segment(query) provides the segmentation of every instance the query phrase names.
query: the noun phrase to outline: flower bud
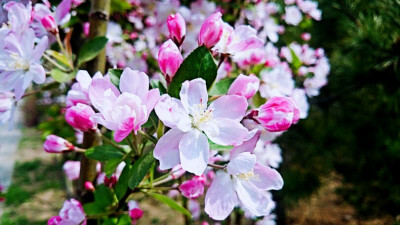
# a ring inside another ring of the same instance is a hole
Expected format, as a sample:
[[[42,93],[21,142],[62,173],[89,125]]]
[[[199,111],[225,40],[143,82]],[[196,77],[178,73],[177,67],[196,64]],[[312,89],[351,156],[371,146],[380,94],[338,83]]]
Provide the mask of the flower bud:
[[[177,46],[180,46],[183,42],[185,37],[186,31],[186,26],[184,18],[178,13],[174,14],[176,15],[172,14],[170,15],[167,20],[167,24],[170,35],[170,38],[175,42]]]
[[[223,33],[223,22],[221,18],[222,16],[221,12],[217,12],[208,17],[202,25],[198,39],[198,44],[200,45],[204,45],[208,48],[211,48],[217,44],[221,38]]]
[[[267,130],[271,132],[278,132],[287,130],[292,124],[296,123],[299,119],[300,114],[294,102],[291,98],[285,97],[272,97],[263,105],[258,109],[256,114],[253,118],[259,123]]]
[[[129,215],[132,219],[136,220],[140,219],[143,215],[143,211],[139,208],[135,208],[129,211]]]
[[[45,16],[41,19],[41,22],[45,29],[49,32],[55,35],[56,34],[59,32],[57,24],[54,18],[51,14],[49,14]]]
[[[43,146],[44,150],[49,153],[59,153],[67,151],[71,151],[75,148],[74,147],[71,143],[64,139],[55,135],[50,135],[48,136],[47,136]]]
[[[91,191],[91,192],[95,191],[95,188],[92,182],[88,181],[86,181],[84,185],[86,190]]]
[[[160,68],[166,79],[169,84],[177,71],[183,61],[183,58],[180,51],[173,41],[170,38],[169,40],[163,43],[159,51],[158,56],[158,61]]]
[[[302,33],[301,36],[302,39],[307,42],[311,39],[311,34],[309,33]]]
[[[65,118],[68,124],[69,124],[76,129],[81,130],[79,131],[86,132],[92,130],[94,130],[97,126],[98,125],[89,118],[96,113],[94,111],[90,106],[83,104],[79,103],[75,106],[73,106],[67,109],[65,116]]]
[[[181,191],[182,195],[186,197],[186,198],[195,199],[203,195],[204,193],[204,183],[196,179],[192,179],[184,182],[179,186],[179,190]]]
[[[230,95],[239,95],[245,97],[246,99],[250,99],[258,90],[259,89],[260,81],[255,75],[251,75],[247,76],[246,75],[240,74],[234,81],[230,87],[227,94]]]

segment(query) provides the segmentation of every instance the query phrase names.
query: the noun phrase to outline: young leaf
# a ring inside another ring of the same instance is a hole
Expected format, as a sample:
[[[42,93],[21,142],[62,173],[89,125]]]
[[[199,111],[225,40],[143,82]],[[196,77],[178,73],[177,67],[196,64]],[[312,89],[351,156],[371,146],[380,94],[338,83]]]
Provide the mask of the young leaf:
[[[108,73],[110,77],[111,82],[117,87],[119,87],[120,78],[123,71],[124,70],[118,69],[110,69],[109,68]]]
[[[138,186],[143,179],[144,178],[154,162],[153,151],[150,151],[150,152],[145,155],[144,155],[135,162],[132,169],[132,175],[129,181],[129,187],[132,189]]]
[[[209,93],[210,96],[223,95],[224,95],[228,92],[229,88],[235,79],[236,78],[225,78],[214,84],[214,85],[211,89]]]
[[[100,161],[106,161],[108,160],[117,158],[120,159],[124,156],[124,154],[120,152],[117,148],[111,145],[99,145],[101,146],[96,146],[86,150],[85,154],[88,158]]]
[[[69,81],[75,78],[76,72],[77,71],[74,71],[70,73],[66,73],[58,69],[52,69],[50,74],[53,78],[56,81],[60,83],[64,83]]]
[[[172,199],[163,195],[155,193],[148,193],[149,195],[172,208],[173,209],[191,218],[191,215],[189,211]]]
[[[212,85],[217,75],[217,67],[212,56],[209,51],[205,46],[200,46],[191,53],[183,62],[176,73],[171,82],[170,86],[168,90],[168,94],[173,97],[178,98],[182,83],[187,80],[192,80],[196,78],[201,78],[205,80],[208,88]]]
[[[108,40],[106,37],[97,37],[91,40],[90,40],[83,45],[79,52],[78,61],[78,66],[85,62],[89,61],[96,57],[103,49],[106,45]]]
[[[120,200],[124,195],[128,188],[128,184],[131,172],[131,165],[126,165],[123,170],[119,178],[118,182],[115,187],[115,193],[117,197],[118,200]]]
[[[290,48],[289,48],[291,53],[292,59],[292,64],[294,68],[296,71],[300,68],[302,64],[300,60],[294,51]]]
[[[67,57],[63,54],[53,50],[46,50],[46,54],[50,55],[51,56],[57,60],[64,65],[69,67],[71,69],[74,67],[71,65],[70,64]]]

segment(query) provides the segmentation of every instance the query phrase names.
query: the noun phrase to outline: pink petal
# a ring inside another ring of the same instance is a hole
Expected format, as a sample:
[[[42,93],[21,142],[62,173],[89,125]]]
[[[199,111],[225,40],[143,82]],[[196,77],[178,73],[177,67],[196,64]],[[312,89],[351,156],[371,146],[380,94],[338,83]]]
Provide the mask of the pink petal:
[[[149,79],[147,75],[143,72],[137,70],[133,70],[129,68],[125,68],[122,74],[121,73],[120,84],[120,88],[121,92],[128,92],[132,94],[134,94],[138,96],[142,99],[143,102],[146,102],[148,96],[149,86]]]
[[[153,155],[160,163],[160,169],[162,170],[169,169],[175,166],[180,163],[179,148],[179,143],[185,133],[181,131],[178,129],[171,129],[160,138],[155,146]]]
[[[30,66],[28,73],[31,73],[32,75],[33,81],[38,84],[41,84],[45,82],[46,78],[45,70],[44,70],[43,66],[40,65],[35,63]]]
[[[151,89],[148,93],[147,97],[147,101],[145,101],[148,114],[149,115],[150,113],[154,108],[160,98],[160,93],[158,88],[154,89]]]
[[[179,145],[181,165],[183,169],[196,175],[202,175],[207,166],[209,153],[209,146],[207,138],[204,134],[197,130],[192,130],[185,133],[180,142]]]
[[[117,98],[120,94],[118,90],[112,83],[108,81],[104,78],[97,78],[99,79],[94,79],[91,84],[89,90],[89,97],[93,106],[97,108],[100,112],[107,108],[112,107],[115,102],[116,102]]]
[[[201,79],[202,78],[198,78],[190,81],[185,81],[182,85],[181,91],[180,92],[180,96],[182,104],[186,110],[187,112],[192,113],[197,112],[198,107],[202,107],[205,109],[207,108],[208,96],[206,84],[205,80]]]
[[[240,145],[233,148],[230,153],[230,157],[231,159],[235,157],[239,154],[245,152],[253,153],[257,143],[260,138],[261,132],[262,131],[257,131],[249,140],[245,141]]]
[[[119,126],[117,130],[115,131],[114,135],[114,139],[116,142],[120,142],[130,134],[134,127],[134,123],[135,119],[134,117],[130,117],[126,119],[119,125]]]
[[[84,89],[88,89],[92,81],[92,79],[89,74],[86,70],[79,70],[76,75],[76,80],[78,81],[80,86]]]
[[[271,167],[261,165],[257,163],[254,167],[254,174],[260,179],[255,179],[251,180],[252,183],[257,186],[257,188],[265,190],[280,190],[283,186],[283,180],[280,174],[274,169],[270,168]]]
[[[238,203],[238,199],[233,186],[233,183],[230,177],[227,173],[222,171],[218,171],[213,181],[206,194],[205,199],[205,211],[212,219],[217,220],[224,220],[231,213],[234,208]]]
[[[230,175],[236,175],[240,174],[247,173],[253,170],[253,168],[256,162],[256,157],[255,155],[248,152],[244,152],[239,154],[234,157],[236,158],[231,159],[227,166],[227,170]]]
[[[208,138],[213,142],[217,144],[226,146],[229,145],[234,145],[236,146],[242,144],[248,135],[249,132],[243,125],[236,121],[229,119],[222,118],[218,118],[207,123],[200,128],[206,133]]]
[[[33,51],[32,59],[33,61],[37,61],[41,59],[41,58],[48,46],[48,38],[49,37],[45,36],[41,38],[39,42],[35,47]]]
[[[57,7],[55,11],[55,19],[57,23],[60,23],[65,16],[70,12],[71,4],[71,0],[63,0]]]
[[[213,118],[226,118],[239,121],[243,118],[246,112],[248,104],[246,98],[236,95],[225,95],[227,96],[222,96],[211,103],[208,109],[212,110],[212,114]]]
[[[186,132],[192,129],[191,126],[191,120],[189,117],[182,104],[178,99],[172,98],[169,95],[165,94],[160,99],[155,107],[155,111],[158,116],[163,123],[167,126],[173,128],[178,128],[184,132]]]

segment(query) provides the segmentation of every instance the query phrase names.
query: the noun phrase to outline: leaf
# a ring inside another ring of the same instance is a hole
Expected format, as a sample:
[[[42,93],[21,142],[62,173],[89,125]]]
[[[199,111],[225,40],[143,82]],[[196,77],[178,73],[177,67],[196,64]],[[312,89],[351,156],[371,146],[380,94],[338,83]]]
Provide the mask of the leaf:
[[[52,71],[51,69],[51,74],[50,74],[53,78],[56,81],[60,83],[64,83],[69,81],[75,78],[76,72],[77,71],[74,71],[70,73],[66,73],[58,69],[53,69]]]
[[[294,51],[289,47],[289,48],[291,52],[292,60],[292,64],[294,68],[296,71],[300,68],[302,64],[300,60]]]
[[[90,40],[83,45],[79,52],[78,62],[78,66],[85,62],[89,61],[95,58],[103,49],[106,45],[108,40],[106,37],[97,37],[91,40]]]
[[[111,7],[110,5],[111,10],[111,14],[116,13],[124,13],[132,8],[132,5],[125,0],[111,0]]]
[[[118,200],[120,200],[125,194],[128,188],[128,184],[131,172],[131,165],[126,165],[123,170],[119,178],[118,182],[115,187],[115,193],[117,197]]]
[[[104,171],[105,172],[107,177],[110,177],[118,166],[122,161],[122,158],[116,158],[108,160],[105,164]]]
[[[120,152],[117,148],[111,145],[99,145],[101,146],[97,146],[87,149],[89,150],[86,150],[85,154],[88,158],[100,161],[104,161],[103,162],[108,160],[117,158],[121,160],[124,155],[124,154]]]
[[[97,204],[95,203],[97,202],[92,202],[88,203],[83,205],[83,206],[85,214],[89,216],[92,215],[102,214],[102,213],[106,212],[106,209],[101,207]]]
[[[261,96],[259,92],[257,92],[253,97],[252,99],[253,101],[254,106],[257,108],[259,107],[266,102],[266,101],[267,100],[262,97]]]
[[[226,78],[222,79],[214,84],[209,93],[210,96],[223,95],[224,95],[228,92],[229,88],[235,79],[236,78]]]
[[[150,83],[151,83],[151,87],[154,88],[158,88],[160,92],[161,95],[165,94],[166,92],[167,94],[167,91],[164,85],[163,84],[160,80],[151,80]]]
[[[131,216],[126,215],[128,214],[123,214],[119,219],[117,225],[132,225],[132,221],[130,217]]]
[[[215,150],[228,151],[232,149],[233,149],[234,146],[224,146],[217,144],[213,143],[212,141],[208,140],[210,150]]]
[[[113,195],[110,189],[103,185],[98,185],[100,186],[97,186],[94,194],[95,202],[99,207],[105,208],[109,206],[113,203]]]
[[[172,208],[173,209],[191,218],[191,215],[189,211],[172,199],[163,195],[155,193],[148,193],[149,195]]]
[[[154,162],[153,151],[151,151],[144,155],[135,162],[132,169],[132,174],[129,181],[129,187],[132,189],[138,186],[143,179],[144,178]]]
[[[150,114],[150,115],[147,122],[146,123],[142,125],[142,127],[147,128],[149,128],[153,126],[156,128],[157,128],[159,119],[158,118],[156,113],[154,112],[156,111],[152,111]]]
[[[124,70],[118,69],[110,69],[109,68],[108,73],[110,77],[111,82],[117,87],[119,87],[120,79],[121,75],[123,71]]]
[[[191,53],[183,62],[176,73],[171,82],[170,86],[168,90],[168,94],[172,97],[179,98],[179,93],[183,82],[187,80],[192,80],[198,78],[203,78],[206,82],[207,88],[210,88],[212,84],[216,78],[217,74],[217,67],[212,56],[209,51],[205,46],[200,46]]]
[[[53,50],[46,50],[46,54],[47,54],[52,57],[59,61],[59,62],[72,69],[72,67],[69,63],[68,58],[63,54]]]

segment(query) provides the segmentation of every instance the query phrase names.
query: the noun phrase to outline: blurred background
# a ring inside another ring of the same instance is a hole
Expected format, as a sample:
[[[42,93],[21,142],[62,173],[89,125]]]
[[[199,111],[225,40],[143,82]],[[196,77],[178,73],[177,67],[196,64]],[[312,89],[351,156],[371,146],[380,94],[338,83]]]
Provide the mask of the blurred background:
[[[311,32],[312,38],[309,45],[323,47],[331,65],[328,85],[321,89],[321,95],[312,99],[308,118],[301,121],[279,137],[278,142],[282,148],[283,160],[280,170],[285,182],[283,190],[274,193],[278,206],[276,211],[278,224],[400,224],[400,65],[400,0],[317,0],[318,4],[323,13],[323,20],[314,22]],[[43,153],[41,137],[34,128],[24,128],[18,154],[23,160],[15,165],[13,182],[4,204],[12,209],[1,216],[0,224],[43,224],[28,222],[30,217],[38,214],[19,216],[50,198],[52,202],[46,209],[45,215],[38,215],[45,221],[48,217],[57,213],[64,199],[64,179],[61,171],[62,159],[49,158]],[[50,107],[37,106],[34,96],[27,99],[23,111],[28,112],[25,116],[25,124],[31,127],[39,125],[39,130],[46,131],[43,136],[55,132],[61,136],[73,136],[73,130],[68,126],[62,117],[56,117],[60,109],[56,104]],[[28,199],[37,198],[36,204],[27,204]],[[53,190],[44,193],[45,196],[36,196],[42,190]],[[164,224],[153,220],[148,220],[147,224]],[[29,155],[34,155],[40,157],[32,162]],[[172,216],[168,225],[176,222]],[[46,179],[41,176],[50,170]]]

